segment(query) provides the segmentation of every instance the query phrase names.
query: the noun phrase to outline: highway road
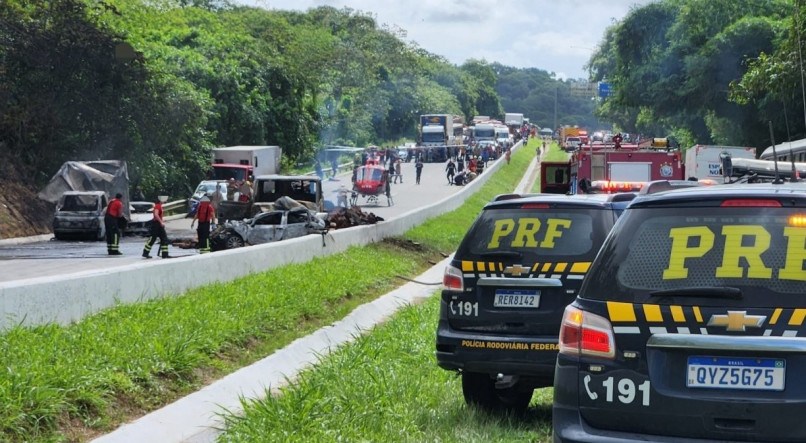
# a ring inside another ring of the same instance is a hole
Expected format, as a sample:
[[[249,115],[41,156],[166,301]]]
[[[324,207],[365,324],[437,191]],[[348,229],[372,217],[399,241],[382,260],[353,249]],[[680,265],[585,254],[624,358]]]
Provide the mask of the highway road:
[[[79,241],[58,241],[54,239],[22,244],[0,246],[0,282],[16,282],[33,278],[95,271],[128,265],[143,260],[141,253],[145,240],[144,236],[123,237],[120,246],[123,256],[107,256],[105,242]],[[442,199],[458,191],[462,188],[448,185],[443,163],[425,163],[420,185],[415,185],[414,162],[402,164],[403,183],[392,184],[393,206],[388,206],[385,196],[380,197],[378,205],[368,205],[365,198],[359,197],[357,202],[363,211],[370,212],[387,220]],[[338,190],[341,185],[351,189],[351,174],[347,173],[324,181],[323,189],[325,198],[335,204]],[[195,231],[190,228],[190,219],[184,218],[167,222],[168,238],[195,238]],[[174,257],[179,257],[198,254],[198,250],[170,247],[169,254]],[[155,243],[151,256],[156,256],[158,249]]]

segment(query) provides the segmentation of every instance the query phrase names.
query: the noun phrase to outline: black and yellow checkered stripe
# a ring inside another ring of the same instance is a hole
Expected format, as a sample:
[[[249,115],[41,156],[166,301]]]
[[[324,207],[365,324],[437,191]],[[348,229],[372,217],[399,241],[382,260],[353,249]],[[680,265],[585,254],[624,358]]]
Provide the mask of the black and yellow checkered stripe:
[[[499,262],[471,261],[461,260],[461,269],[464,277],[468,278],[489,277],[510,277],[541,278],[582,279],[588,271],[592,262],[549,262],[529,264],[506,264]]]
[[[700,306],[661,305],[653,304],[642,304],[608,301],[607,306],[608,315],[615,334],[639,334],[643,332],[653,333],[675,333],[708,334],[708,323],[711,316],[704,315]],[[801,330],[806,322],[806,309],[796,309],[774,308],[771,315],[764,315],[763,323],[760,327],[764,329],[763,336],[806,336],[806,331]],[[720,315],[725,315],[730,311],[746,311],[741,308],[726,308],[722,308]],[[718,326],[713,328],[724,332],[727,328]]]

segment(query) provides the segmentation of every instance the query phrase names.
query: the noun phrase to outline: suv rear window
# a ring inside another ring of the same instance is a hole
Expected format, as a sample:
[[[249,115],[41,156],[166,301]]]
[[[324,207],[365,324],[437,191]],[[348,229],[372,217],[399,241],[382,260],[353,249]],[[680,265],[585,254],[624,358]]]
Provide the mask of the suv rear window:
[[[508,254],[517,254],[511,257],[517,261],[533,263],[549,260],[555,261],[561,257],[571,257],[595,254],[603,238],[607,233],[614,217],[613,211],[598,209],[557,208],[545,209],[517,208],[485,209],[457,251],[456,256],[467,260],[493,258]]]
[[[803,306],[803,285],[806,280],[806,212],[801,208],[751,207],[720,208],[715,211],[707,211],[702,208],[661,207],[629,209],[613,230],[612,237],[603,248],[599,260],[583,285],[580,298],[642,303],[651,298],[660,303],[664,296],[675,297],[675,303],[685,304],[687,299],[695,298],[700,305],[731,305],[731,295],[704,297],[709,288],[729,287],[739,289],[743,306]],[[672,291],[665,294],[650,294],[656,291]],[[613,292],[602,288],[619,288]],[[685,288],[690,290],[688,294],[681,294]]]

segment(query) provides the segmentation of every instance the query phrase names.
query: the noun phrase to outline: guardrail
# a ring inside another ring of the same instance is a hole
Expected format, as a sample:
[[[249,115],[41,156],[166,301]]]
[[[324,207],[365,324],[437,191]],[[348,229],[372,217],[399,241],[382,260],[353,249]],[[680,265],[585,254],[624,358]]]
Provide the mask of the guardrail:
[[[174,215],[184,213],[186,214],[189,210],[189,204],[187,199],[186,199],[163,203],[163,210],[166,215]]]

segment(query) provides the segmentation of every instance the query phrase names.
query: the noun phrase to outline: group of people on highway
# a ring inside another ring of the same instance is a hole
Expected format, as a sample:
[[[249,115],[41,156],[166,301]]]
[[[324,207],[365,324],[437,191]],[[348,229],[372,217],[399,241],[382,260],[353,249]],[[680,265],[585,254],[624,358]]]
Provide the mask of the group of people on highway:
[[[122,194],[118,192],[105,209],[104,223],[106,231],[106,238],[108,255],[123,255],[119,247],[121,230],[125,223],[123,208]],[[170,243],[166,232],[163,203],[160,199],[155,199],[153,210],[153,217],[150,223],[150,235],[146,242],[142,251],[142,258],[151,259],[151,251],[158,238],[159,240],[159,256],[163,258],[171,258],[168,247]],[[211,251],[210,237],[211,225],[215,220],[216,212],[209,195],[204,195],[202,198],[191,222],[191,229],[198,220],[197,236],[199,252],[203,254]]]
[[[455,185],[462,186],[469,182],[484,171],[490,158],[487,154],[487,151],[482,151],[480,155],[476,155],[467,153],[463,155],[457,155],[456,159],[449,158],[445,168],[447,181],[449,185]],[[510,149],[508,148],[504,151],[508,163],[509,161]]]
[[[461,148],[455,151],[455,156],[449,157],[445,168],[448,184],[462,186],[483,172],[490,158],[490,152],[486,149],[477,150]],[[191,223],[191,228],[198,222],[197,232],[199,253],[211,252],[210,234],[212,224],[216,221],[217,202],[210,199],[218,196],[218,191],[202,196]],[[104,220],[108,255],[122,255],[119,247],[121,232],[125,224],[122,196],[119,192],[106,207]],[[163,202],[158,199],[154,201],[153,218],[150,224],[150,236],[145,243],[142,253],[143,258],[150,259],[153,246],[159,238],[159,257],[170,258],[168,251],[169,241],[165,227]],[[384,160],[389,160],[385,170],[386,193],[390,194],[390,183],[403,182],[402,160],[392,150],[384,151]],[[230,178],[227,188],[227,200],[248,201],[252,194],[251,183],[247,180],[240,182]],[[381,159],[377,153],[368,152],[356,157],[352,179],[355,184],[358,168],[371,160],[379,163]],[[415,183],[419,186],[424,166],[422,156],[416,154],[415,163]],[[346,187],[342,186],[339,191],[339,206],[347,206]],[[321,165],[317,159],[315,166],[317,175],[324,176]],[[508,164],[511,150],[507,148],[505,154]]]

